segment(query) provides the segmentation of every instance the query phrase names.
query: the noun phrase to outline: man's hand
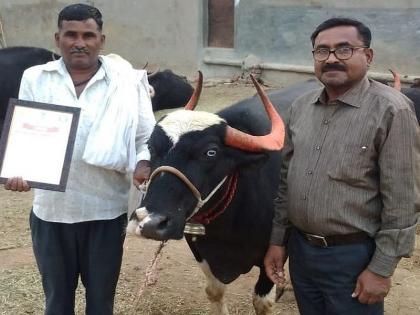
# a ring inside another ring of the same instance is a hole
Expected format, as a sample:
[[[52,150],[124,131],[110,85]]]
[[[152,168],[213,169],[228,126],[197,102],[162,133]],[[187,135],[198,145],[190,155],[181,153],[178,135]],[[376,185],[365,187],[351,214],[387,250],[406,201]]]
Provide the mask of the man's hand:
[[[365,269],[359,276],[357,280],[356,287],[352,295],[353,299],[357,297],[360,303],[367,304],[372,304],[383,301],[385,297],[388,293],[390,289],[391,285],[391,277],[383,277],[372,272],[367,269]]]
[[[138,188],[145,180],[149,179],[150,173],[150,162],[146,160],[142,160],[137,163],[136,168],[133,174],[133,184]]]
[[[13,178],[8,178],[4,186],[6,190],[16,191],[21,192],[26,192],[30,190],[31,189],[27,182],[20,177],[11,177]]]
[[[265,256],[264,261],[265,272],[269,278],[275,285],[280,286],[284,285],[285,280],[284,271],[284,265],[287,258],[287,254],[285,246],[270,245]]]

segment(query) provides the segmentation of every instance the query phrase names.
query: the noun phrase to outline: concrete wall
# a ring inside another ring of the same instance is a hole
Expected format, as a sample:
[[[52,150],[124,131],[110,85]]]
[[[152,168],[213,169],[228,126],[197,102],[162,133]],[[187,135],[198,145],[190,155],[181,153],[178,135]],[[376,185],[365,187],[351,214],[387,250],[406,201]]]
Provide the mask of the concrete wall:
[[[147,60],[151,66],[159,65],[161,69],[171,68],[192,78],[198,69],[202,69],[206,77],[221,77],[230,78],[241,73],[241,63],[247,55],[254,54],[264,66],[264,79],[280,82],[283,74],[276,70],[281,69],[288,73],[288,80],[294,81],[302,79],[302,73],[308,75],[312,70],[312,60],[309,36],[316,26],[324,20],[333,16],[347,16],[359,19],[367,24],[371,28],[373,35],[372,46],[376,52],[372,71],[382,73],[387,72],[387,68],[394,67],[403,74],[420,77],[420,1],[410,0],[334,0],[235,0],[235,49],[206,48],[207,0],[97,0],[80,2],[92,3],[100,9],[104,16],[104,32],[107,36],[105,53],[113,52],[121,55],[137,66],[142,66]],[[4,30],[8,46],[21,45],[37,46],[54,49],[53,34],[56,29],[56,21],[59,10],[71,2],[54,0],[0,0],[0,17]]]
[[[199,37],[201,33],[201,16],[199,12],[202,2],[195,0],[110,0],[80,1],[74,1],[93,4],[102,11],[104,23],[104,33],[106,37],[105,53],[113,52],[119,54],[130,61],[136,66],[142,66],[148,61],[150,66],[158,65],[162,70],[169,67],[179,72],[193,75],[196,71],[198,66],[198,51]],[[66,5],[75,2],[71,1],[43,0],[0,0],[0,16],[8,46],[37,46],[50,49],[54,49],[53,35],[56,30],[58,12]]]
[[[420,54],[416,53],[420,51],[420,1],[410,1],[410,8],[402,8],[404,1],[398,1],[399,6],[386,6],[384,1],[311,1],[312,5],[298,5],[305,1],[281,1],[265,0],[261,1],[241,0],[237,12],[237,30],[235,47],[239,53],[246,52],[254,53],[267,62],[273,62],[312,65],[311,45],[309,38],[315,27],[323,21],[334,16],[347,16],[356,18],[368,25],[372,33],[372,47],[376,52],[375,69],[385,71],[392,65],[399,65],[400,71],[409,72],[416,68],[420,70]],[[418,66],[413,68],[413,64]]]
[[[209,48],[203,50],[203,67],[207,68],[212,75],[218,76],[223,74],[224,68],[215,64],[227,64],[236,65],[251,53],[261,60],[266,69],[265,74],[270,75],[269,68],[286,69],[294,68],[303,73],[312,71],[313,63],[311,52],[312,48],[309,37],[318,24],[331,17],[344,16],[358,19],[365,23],[371,29],[373,37],[372,44],[375,54],[372,72],[385,73],[391,67],[395,67],[400,73],[420,77],[420,11],[420,1],[355,0],[351,1],[339,0],[258,0],[239,0],[235,8],[235,48],[222,50]],[[230,66],[230,71],[234,72],[236,67]]]

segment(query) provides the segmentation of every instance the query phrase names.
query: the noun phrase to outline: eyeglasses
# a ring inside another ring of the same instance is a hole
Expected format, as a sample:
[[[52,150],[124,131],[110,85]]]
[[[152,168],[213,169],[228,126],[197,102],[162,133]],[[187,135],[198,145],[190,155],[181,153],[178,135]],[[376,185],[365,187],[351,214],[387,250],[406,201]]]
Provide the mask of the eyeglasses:
[[[340,60],[347,60],[351,58],[354,52],[354,50],[364,48],[369,48],[366,46],[354,46],[356,47],[348,46],[344,46],[337,48],[333,49],[325,48],[318,48],[312,51],[314,59],[317,61],[324,61],[328,59],[331,53],[334,53],[335,57]]]

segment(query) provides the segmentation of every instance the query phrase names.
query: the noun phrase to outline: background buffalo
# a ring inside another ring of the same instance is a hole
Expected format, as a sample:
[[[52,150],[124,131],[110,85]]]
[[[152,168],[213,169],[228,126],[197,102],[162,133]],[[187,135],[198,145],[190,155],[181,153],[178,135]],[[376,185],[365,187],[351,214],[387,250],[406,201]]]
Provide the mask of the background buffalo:
[[[60,56],[48,50],[42,48],[28,47],[9,47],[11,48],[0,49],[0,132],[1,132],[7,109],[8,102],[11,97],[17,98],[22,75],[25,69],[35,65],[42,64],[60,57]]]

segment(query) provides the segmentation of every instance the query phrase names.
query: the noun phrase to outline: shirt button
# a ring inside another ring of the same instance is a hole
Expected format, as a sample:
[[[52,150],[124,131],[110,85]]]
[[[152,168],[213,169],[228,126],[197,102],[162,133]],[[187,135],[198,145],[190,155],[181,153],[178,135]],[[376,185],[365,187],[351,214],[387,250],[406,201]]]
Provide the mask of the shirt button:
[[[323,122],[323,124],[327,125],[329,122],[329,120],[328,119],[324,119]]]
[[[308,175],[312,175],[313,173],[310,169],[307,173]]]
[[[321,148],[321,146],[316,146],[316,150],[320,150]]]
[[[307,196],[302,196],[302,200],[306,200],[307,198]]]

